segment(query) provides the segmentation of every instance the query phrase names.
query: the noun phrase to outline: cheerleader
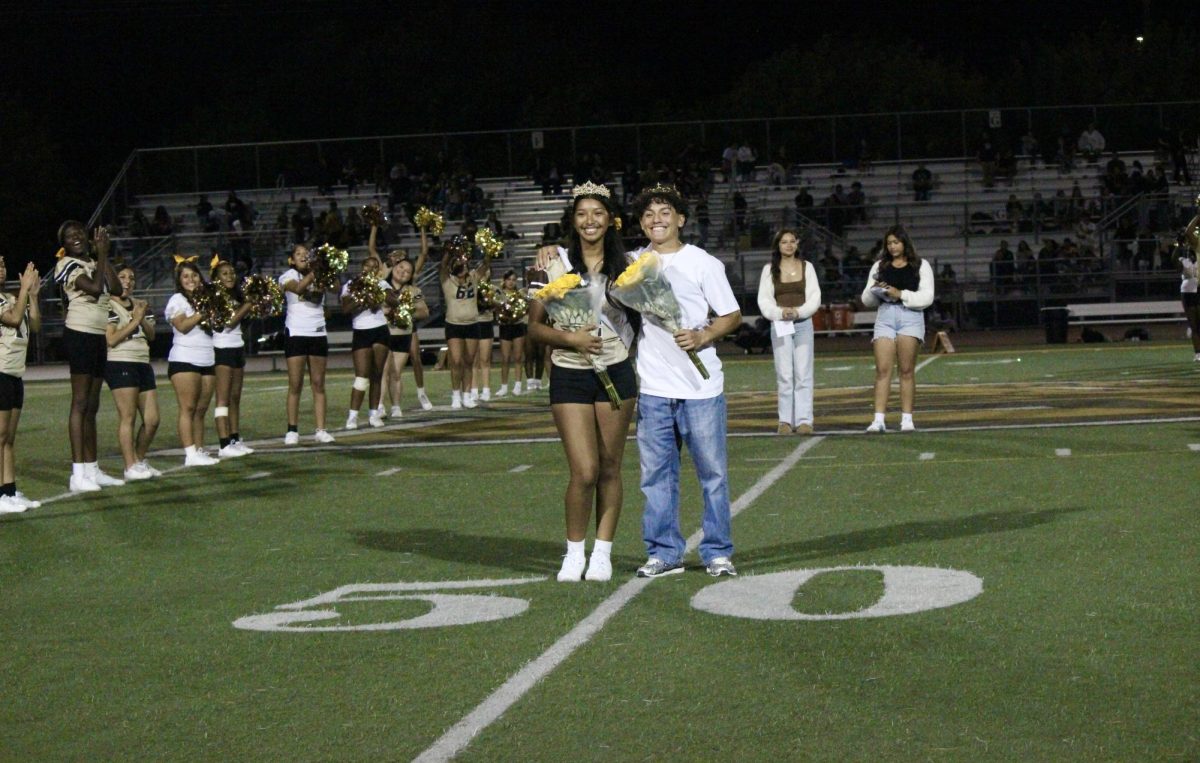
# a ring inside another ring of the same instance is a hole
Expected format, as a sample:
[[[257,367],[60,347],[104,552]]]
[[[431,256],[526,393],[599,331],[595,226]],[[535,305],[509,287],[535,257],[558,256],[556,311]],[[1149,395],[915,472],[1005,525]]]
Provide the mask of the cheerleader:
[[[915,398],[915,366],[919,348],[924,339],[924,309],[932,304],[934,297],[934,273],[929,263],[919,258],[903,226],[896,225],[887,230],[879,256],[871,269],[861,299],[866,308],[878,308],[872,341],[876,369],[874,388],[874,419],[866,431],[872,433],[886,433],[885,416],[889,396],[893,369],[898,366],[900,378],[901,432],[916,431],[912,416]]]
[[[205,323],[207,316],[196,308],[195,301],[206,286],[194,258],[178,262],[175,275],[176,292],[168,301],[164,313],[173,330],[173,339],[168,358],[168,375],[178,399],[178,434],[185,453],[184,466],[205,466],[219,463],[219,459],[209,455],[202,448],[206,414],[215,389],[214,352],[212,331]]]
[[[515,368],[516,379],[511,393],[516,396],[522,395],[522,385],[525,377],[524,350],[528,319],[527,314],[512,322],[506,322],[502,317],[499,328],[501,371],[502,384],[496,394],[497,398],[506,396],[508,392],[508,384],[511,367]],[[510,269],[503,276],[501,286],[502,296],[507,299],[524,298],[517,286],[516,272]]]
[[[25,369],[29,333],[40,330],[41,318],[37,299],[40,286],[39,274],[30,262],[20,276],[18,293],[15,297],[7,292],[0,292],[0,513],[18,513],[41,506],[40,502],[28,498],[16,488],[15,473],[14,443],[23,405],[24,390],[23,377]],[[0,255],[0,285],[7,279],[5,259]]]
[[[406,326],[397,326],[394,320],[389,320],[389,338],[391,353],[386,367],[385,384],[392,405],[390,415],[393,419],[401,417],[402,379],[401,373],[408,359],[416,337],[415,323],[428,317],[429,310],[420,288],[413,283],[416,267],[405,256],[393,262],[386,280],[389,288],[397,295],[393,304],[388,306],[389,319],[399,301],[405,300],[411,304],[411,322]],[[414,374],[420,364],[418,344],[413,359]],[[424,408],[428,398],[422,397],[423,390],[418,387],[418,399]]]
[[[232,263],[214,258],[210,274],[214,284],[219,284],[235,305],[233,312],[223,329],[213,335],[216,387],[214,417],[220,445],[217,455],[222,458],[240,457],[252,453],[253,449],[243,443],[240,437],[240,401],[243,387],[245,366],[245,344],[240,324],[250,312],[251,306],[245,302],[237,282],[236,271]]]
[[[1177,242],[1176,254],[1181,271],[1181,284],[1180,288],[1183,310],[1189,327],[1195,362],[1200,362],[1200,296],[1198,296],[1198,272],[1197,259],[1200,254],[1200,214],[1196,214],[1185,227]],[[1200,206],[1200,195],[1195,200]]]
[[[300,441],[298,430],[299,404],[306,366],[308,371],[313,398],[315,427],[314,440],[319,443],[330,443],[335,440],[325,429],[326,407],[325,380],[328,350],[323,291],[313,288],[315,274],[310,265],[310,251],[305,244],[296,244],[289,258],[290,268],[279,277],[279,283],[285,293],[286,305],[285,328],[285,356],[288,370],[287,415],[287,431],[284,438],[284,445],[297,445]]]
[[[431,410],[433,406],[425,391],[418,333],[415,328],[402,332],[389,322],[389,345],[392,351],[385,366],[384,389],[391,401],[391,417],[396,418],[403,416],[398,392],[402,389],[399,373],[404,369],[404,362],[397,362],[399,336],[405,337],[409,344],[402,350],[404,359],[410,357],[418,401],[423,410]],[[408,259],[407,251],[400,249],[392,250],[388,255],[387,264],[389,271],[385,278],[392,289],[399,289],[401,285],[415,285],[416,279],[427,259],[429,246],[427,230],[423,226],[419,229],[421,241],[420,252],[415,264]],[[376,246],[377,227],[372,225],[368,241],[368,253],[379,258]],[[402,283],[397,282],[397,266],[402,262],[406,263],[410,277]],[[425,312],[424,317],[428,316],[428,308],[421,295],[422,308]],[[382,401],[379,414],[383,414]],[[416,295],[422,293],[416,288]]]
[[[68,220],[59,227],[60,258],[54,268],[54,278],[67,305],[63,341],[64,353],[69,360],[71,383],[71,404],[69,418],[69,433],[72,455],[72,473],[69,484],[71,492],[94,492],[105,486],[122,486],[123,480],[111,477],[100,470],[97,461],[96,419],[107,351],[105,339],[110,294],[121,290],[115,271],[108,260],[110,245],[108,233],[103,227],[97,228],[90,243],[83,223]]]
[[[603,582],[612,578],[611,551],[623,498],[621,462],[638,392],[636,375],[628,353],[639,321],[637,314],[617,306],[610,298],[603,306],[599,327],[585,327],[572,331],[555,329],[546,323],[547,311],[538,301],[530,304],[529,335],[543,345],[553,347],[550,398],[552,414],[567,456],[570,478],[565,496],[566,551],[557,580],[576,583],[582,578]],[[575,187],[568,213],[572,222],[566,248],[547,264],[547,277],[551,281],[569,271],[582,274],[603,273],[611,284],[626,268],[627,260],[620,234],[614,224],[618,212],[606,187],[588,183]],[[623,405],[614,411],[589,356],[598,355],[604,362]],[[596,533],[590,562],[585,559],[585,541],[593,505],[595,509]]]
[[[815,268],[799,254],[799,238],[795,230],[784,228],[773,237],[771,262],[765,266],[760,277],[758,303],[762,316],[771,321],[771,339],[777,383],[778,435],[796,434],[807,435],[813,433],[813,397],[814,331],[810,318],[821,305],[821,293]]]
[[[110,389],[118,413],[118,441],[125,464],[124,477],[126,481],[148,479],[162,474],[147,463],[146,456],[160,422],[154,369],[150,362],[150,343],[155,335],[154,319],[145,301],[132,298],[137,278],[133,268],[125,266],[116,273],[122,286],[121,295],[110,299],[106,338],[108,347],[104,378]],[[142,423],[135,433],[135,423],[140,413]]]
[[[442,288],[445,310],[445,325],[452,390],[451,409],[474,408],[478,403],[470,391],[478,339],[476,324],[479,316],[479,311],[476,297],[479,280],[489,271],[490,261],[486,256],[481,267],[473,271],[469,266],[470,244],[461,236],[454,236],[444,244],[442,261],[439,266],[439,278]]]
[[[351,290],[353,279],[345,284],[341,291],[342,309],[352,316],[352,358],[354,373],[348,415],[345,426],[347,430],[357,429],[359,412],[365,393],[369,392],[368,405],[369,425],[376,428],[384,426],[380,405],[382,379],[390,348],[390,337],[383,305],[369,306],[358,302]],[[374,255],[369,255],[363,262],[360,278],[374,280],[387,290],[379,276],[381,261]]]
[[[491,359],[495,335],[495,323],[493,310],[490,305],[480,305],[475,324],[475,342],[474,361],[471,372],[470,395],[475,402],[487,402],[491,399],[490,380]],[[486,259],[477,272],[477,283],[489,282],[490,287],[491,271],[489,261]]]

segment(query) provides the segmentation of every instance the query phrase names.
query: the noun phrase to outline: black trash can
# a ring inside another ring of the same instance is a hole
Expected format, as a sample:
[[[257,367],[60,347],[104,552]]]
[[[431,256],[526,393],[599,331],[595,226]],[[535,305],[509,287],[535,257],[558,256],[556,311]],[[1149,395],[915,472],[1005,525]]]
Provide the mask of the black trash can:
[[[1066,307],[1042,308],[1042,316],[1045,329],[1046,343],[1051,344],[1067,344],[1069,311]]]

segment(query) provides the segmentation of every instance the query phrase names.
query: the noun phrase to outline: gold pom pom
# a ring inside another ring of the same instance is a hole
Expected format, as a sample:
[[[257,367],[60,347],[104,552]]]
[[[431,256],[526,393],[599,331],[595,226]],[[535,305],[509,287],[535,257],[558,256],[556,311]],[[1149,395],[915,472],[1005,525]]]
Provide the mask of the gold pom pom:
[[[363,206],[361,211],[361,215],[365,222],[370,226],[381,228],[386,227],[388,223],[388,217],[379,204],[374,203]]]
[[[312,262],[312,269],[315,274],[312,288],[317,291],[327,291],[336,290],[340,285],[340,274],[344,272],[349,263],[349,253],[330,244],[326,243],[316,249]]]
[[[285,300],[283,292],[278,283],[274,280],[258,274],[248,275],[243,281],[241,288],[244,301],[251,305],[249,315],[255,318],[267,318],[282,314]]]
[[[356,304],[367,309],[374,310],[381,306],[386,298],[386,292],[377,276],[365,274],[350,280],[347,285],[347,294]]]
[[[434,236],[439,236],[444,232],[445,226],[444,217],[440,214],[434,212],[427,207],[421,205],[413,217],[413,223],[419,228],[428,229]]]
[[[505,247],[504,241],[498,238],[490,227],[484,227],[476,231],[474,243],[484,252],[486,257],[493,258],[498,258],[503,254]]]

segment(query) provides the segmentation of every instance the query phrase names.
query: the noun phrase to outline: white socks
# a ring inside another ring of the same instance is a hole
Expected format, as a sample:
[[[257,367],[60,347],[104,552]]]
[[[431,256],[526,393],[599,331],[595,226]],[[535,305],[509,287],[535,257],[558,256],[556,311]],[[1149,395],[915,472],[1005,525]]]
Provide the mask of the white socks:
[[[881,425],[885,423],[885,414],[881,412],[875,412],[873,423],[881,424]],[[909,414],[910,420],[911,418],[911,414]]]
[[[913,424],[912,413],[902,413],[901,420],[901,426],[912,426]]]

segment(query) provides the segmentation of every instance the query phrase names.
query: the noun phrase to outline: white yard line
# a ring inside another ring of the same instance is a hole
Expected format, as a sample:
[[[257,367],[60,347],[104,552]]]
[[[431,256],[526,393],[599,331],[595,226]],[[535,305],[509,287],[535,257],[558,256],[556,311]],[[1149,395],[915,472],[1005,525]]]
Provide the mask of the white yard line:
[[[509,470],[510,473],[521,473],[533,467],[529,464],[521,464],[516,466]]]
[[[379,472],[374,476],[381,477],[385,477],[392,476],[402,471],[402,467],[392,467]]]
[[[924,452],[919,455],[919,460],[924,461],[933,460],[935,457],[935,453],[931,452]]]
[[[1055,448],[1055,455],[1059,457],[1069,457],[1073,454],[1070,448]]]
[[[600,604],[596,609],[539,656],[523,667],[414,760],[419,762],[448,761],[468,746],[475,737],[494,722],[577,649],[585,644],[616,614],[648,585],[653,579],[636,577],[629,580]],[[794,466],[806,452],[824,438],[814,437],[802,443],[782,462],[762,477],[731,505],[731,516],[735,516],[750,505]],[[685,554],[695,549],[702,538],[702,531],[696,531],[687,541]]]
[[[263,472],[256,472],[246,476],[245,479],[248,480],[256,480],[266,478],[272,476],[272,472],[261,471]]]

